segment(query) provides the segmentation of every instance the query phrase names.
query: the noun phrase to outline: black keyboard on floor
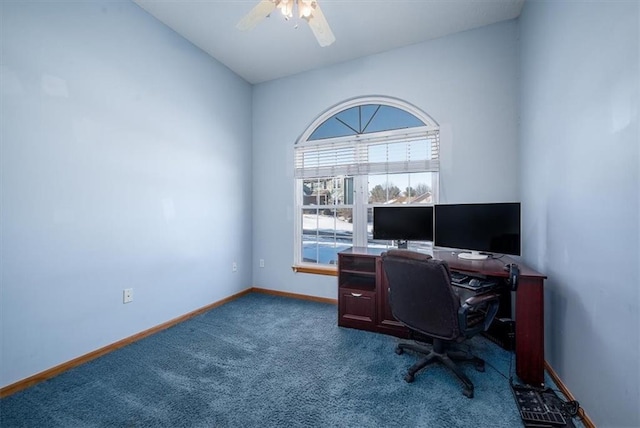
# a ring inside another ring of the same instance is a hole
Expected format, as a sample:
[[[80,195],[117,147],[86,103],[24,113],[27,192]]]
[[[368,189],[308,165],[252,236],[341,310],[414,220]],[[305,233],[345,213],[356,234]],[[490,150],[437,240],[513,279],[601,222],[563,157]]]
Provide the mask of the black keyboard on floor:
[[[567,422],[561,411],[554,406],[549,406],[536,389],[530,387],[518,385],[512,385],[512,390],[522,419],[525,426],[545,427],[560,426],[566,426]]]

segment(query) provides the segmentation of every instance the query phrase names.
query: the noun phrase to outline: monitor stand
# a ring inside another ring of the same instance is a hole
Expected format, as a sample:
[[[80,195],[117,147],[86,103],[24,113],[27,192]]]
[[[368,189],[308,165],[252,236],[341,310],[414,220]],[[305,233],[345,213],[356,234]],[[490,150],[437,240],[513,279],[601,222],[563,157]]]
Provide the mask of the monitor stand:
[[[408,249],[408,241],[406,240],[397,240],[396,242],[398,250],[399,249]]]
[[[462,259],[471,260],[486,260],[489,256],[486,254],[481,254],[480,252],[474,251],[470,251],[472,252],[462,252],[458,254],[458,258]]]

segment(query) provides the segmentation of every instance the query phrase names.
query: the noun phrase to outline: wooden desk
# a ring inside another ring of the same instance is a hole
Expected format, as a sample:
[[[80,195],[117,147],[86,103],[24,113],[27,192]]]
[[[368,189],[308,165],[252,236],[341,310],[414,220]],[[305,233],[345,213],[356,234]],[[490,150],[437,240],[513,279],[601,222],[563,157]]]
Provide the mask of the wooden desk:
[[[388,301],[388,284],[382,268],[381,254],[386,250],[354,247],[338,253],[338,294],[339,312],[338,325],[345,327],[355,328],[403,337],[407,337],[408,329],[392,317]],[[544,384],[544,311],[543,288],[545,276],[518,262],[520,269],[519,283],[515,298],[515,337],[516,373],[523,382],[534,385]],[[434,258],[447,261],[451,270],[505,281],[508,277],[508,272],[504,270],[505,264],[517,262],[508,257],[478,261],[459,259],[456,252],[435,250],[433,254]]]

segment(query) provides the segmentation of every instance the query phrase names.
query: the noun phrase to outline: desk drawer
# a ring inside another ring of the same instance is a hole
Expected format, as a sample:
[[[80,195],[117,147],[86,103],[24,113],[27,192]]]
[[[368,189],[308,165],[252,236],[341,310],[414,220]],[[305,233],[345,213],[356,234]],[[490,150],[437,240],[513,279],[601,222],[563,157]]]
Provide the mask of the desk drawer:
[[[349,327],[371,329],[376,325],[376,293],[372,291],[344,288],[339,288],[339,325]]]

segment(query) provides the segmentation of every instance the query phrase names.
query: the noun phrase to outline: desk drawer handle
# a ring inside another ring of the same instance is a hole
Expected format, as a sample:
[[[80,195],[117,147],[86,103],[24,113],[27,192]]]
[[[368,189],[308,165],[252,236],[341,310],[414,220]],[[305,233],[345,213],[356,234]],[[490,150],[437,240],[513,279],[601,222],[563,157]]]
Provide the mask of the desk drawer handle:
[[[352,291],[351,295],[354,297],[362,297],[362,293],[353,293]]]

